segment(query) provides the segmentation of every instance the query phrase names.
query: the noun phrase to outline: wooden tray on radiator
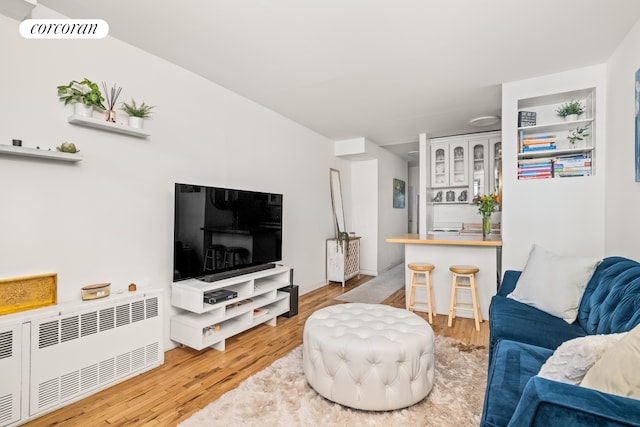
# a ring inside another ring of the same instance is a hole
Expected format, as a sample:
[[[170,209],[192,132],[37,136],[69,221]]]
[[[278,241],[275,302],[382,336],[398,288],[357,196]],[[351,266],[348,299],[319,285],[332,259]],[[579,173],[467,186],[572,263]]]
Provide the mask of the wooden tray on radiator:
[[[52,273],[16,278],[6,279],[0,280],[0,315],[13,313],[52,305],[55,305],[57,301],[57,273]]]

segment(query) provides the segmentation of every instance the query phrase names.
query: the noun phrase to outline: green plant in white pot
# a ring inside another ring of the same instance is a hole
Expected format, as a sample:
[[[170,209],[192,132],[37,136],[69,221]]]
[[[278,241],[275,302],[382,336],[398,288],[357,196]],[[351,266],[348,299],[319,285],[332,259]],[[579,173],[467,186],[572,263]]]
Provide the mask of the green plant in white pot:
[[[563,104],[556,110],[557,115],[567,120],[577,120],[578,116],[582,115],[585,111],[584,105],[579,101],[573,101]]]
[[[150,117],[151,111],[155,106],[146,105],[144,101],[138,106],[133,98],[130,103],[124,102],[123,101],[121,109],[129,116],[129,126],[137,128],[143,128],[143,120]]]
[[[101,103],[104,99],[97,84],[93,83],[85,77],[83,81],[80,82],[73,80],[67,85],[62,85],[57,87],[58,95],[60,100],[64,101],[65,105],[70,103],[74,103],[75,111],[76,114],[87,116],[91,116],[91,113],[94,107],[105,110],[105,106]]]

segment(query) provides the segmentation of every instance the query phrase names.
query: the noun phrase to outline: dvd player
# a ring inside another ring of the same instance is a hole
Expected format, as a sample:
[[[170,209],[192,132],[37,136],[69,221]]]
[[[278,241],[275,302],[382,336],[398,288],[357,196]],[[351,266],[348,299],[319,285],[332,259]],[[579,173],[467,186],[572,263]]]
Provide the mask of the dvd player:
[[[208,304],[214,304],[225,301],[233,299],[237,297],[237,292],[224,289],[220,289],[218,290],[209,291],[204,293],[204,302]]]

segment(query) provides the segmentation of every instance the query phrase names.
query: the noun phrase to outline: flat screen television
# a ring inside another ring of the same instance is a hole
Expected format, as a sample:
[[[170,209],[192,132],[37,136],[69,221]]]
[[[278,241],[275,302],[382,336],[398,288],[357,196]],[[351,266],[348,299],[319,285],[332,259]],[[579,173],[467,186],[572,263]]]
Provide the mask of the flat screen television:
[[[205,281],[212,281],[273,267],[275,262],[282,261],[282,194],[269,193],[177,183],[175,187],[174,243],[174,281],[194,278]]]

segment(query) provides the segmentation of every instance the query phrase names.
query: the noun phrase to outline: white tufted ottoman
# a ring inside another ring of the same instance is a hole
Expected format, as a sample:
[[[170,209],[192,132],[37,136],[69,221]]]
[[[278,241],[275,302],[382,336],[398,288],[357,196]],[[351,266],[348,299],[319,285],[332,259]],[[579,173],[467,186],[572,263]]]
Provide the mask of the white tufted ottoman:
[[[305,322],[303,340],[303,368],[307,381],[319,394],[332,401],[357,409],[382,411],[403,408],[419,402],[431,391],[434,380],[434,334],[428,323],[416,314],[405,310],[377,304],[352,303],[331,306],[314,312]]]

